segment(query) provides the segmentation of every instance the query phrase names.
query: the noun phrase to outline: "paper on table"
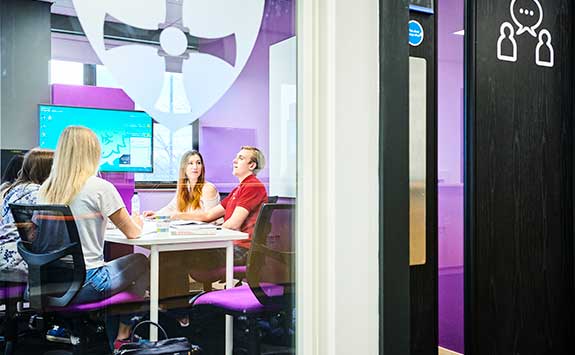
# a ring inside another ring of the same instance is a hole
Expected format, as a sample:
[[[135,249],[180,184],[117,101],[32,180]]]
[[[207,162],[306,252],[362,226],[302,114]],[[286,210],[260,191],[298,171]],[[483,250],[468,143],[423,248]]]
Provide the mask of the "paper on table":
[[[143,225],[141,236],[142,235],[150,234],[156,232],[156,223],[154,222],[145,222]]]
[[[175,220],[170,222],[171,226],[175,226],[192,225],[202,225],[206,224],[205,222],[189,220]]]
[[[171,223],[170,228],[178,230],[195,230],[208,229],[212,229],[216,230],[222,228],[215,225],[209,224],[194,224],[176,225],[172,224]]]
[[[156,231],[155,223],[153,224],[148,223],[144,223],[140,236],[144,236],[150,234],[155,233]],[[116,228],[117,229],[107,230],[105,235],[126,237],[122,231],[121,230]]]
[[[192,234],[209,235],[216,234],[217,229],[218,230],[222,228],[208,223],[204,224],[197,224],[175,225],[171,225],[171,235],[188,235]]]
[[[170,235],[213,235],[217,234],[217,229],[215,228],[203,228],[201,229],[172,229],[170,233],[172,234]]]

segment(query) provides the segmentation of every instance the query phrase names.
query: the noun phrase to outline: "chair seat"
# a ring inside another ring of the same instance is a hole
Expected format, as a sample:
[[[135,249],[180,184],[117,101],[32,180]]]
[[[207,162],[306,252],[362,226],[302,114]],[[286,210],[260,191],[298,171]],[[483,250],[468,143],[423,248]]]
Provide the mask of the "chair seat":
[[[275,311],[282,308],[279,304],[277,305],[265,306],[261,304],[253,293],[249,285],[243,285],[241,286],[223,290],[213,291],[202,294],[193,301],[193,306],[207,305],[234,312],[247,313],[252,313],[266,311]],[[261,287],[269,297],[276,297],[283,296],[284,292],[284,287],[280,285],[270,284],[266,284]]]
[[[111,306],[120,304],[133,303],[144,301],[144,298],[129,292],[121,292],[106,299],[94,302],[81,304],[74,304],[64,307],[51,308],[49,311],[67,312],[81,312],[92,311],[104,308]]]
[[[16,298],[21,298],[23,295],[26,289],[26,284],[24,283],[21,283],[17,284],[13,284],[5,287],[1,287],[0,290],[0,300]]]

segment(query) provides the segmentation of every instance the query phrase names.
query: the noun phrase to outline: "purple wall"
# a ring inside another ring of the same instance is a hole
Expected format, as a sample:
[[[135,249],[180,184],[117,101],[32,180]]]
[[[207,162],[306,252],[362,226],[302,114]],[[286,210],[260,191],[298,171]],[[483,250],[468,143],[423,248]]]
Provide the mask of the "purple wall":
[[[93,86],[80,86],[72,85],[54,84],[52,87],[52,104],[70,106],[90,107],[99,108],[115,109],[134,110],[134,102],[121,89],[97,87]],[[102,177],[115,185],[119,192],[129,212],[131,212],[131,200],[134,190],[134,173],[103,173]]]
[[[444,269],[439,271],[439,293],[438,297],[439,307],[439,346],[463,354],[464,348],[463,299],[463,267],[452,269]]]
[[[462,162],[463,104],[462,100],[463,88],[463,36],[452,33],[463,29],[463,0],[440,0],[438,12],[438,136],[439,145],[438,150],[438,178],[440,183],[458,184],[463,182],[462,167]]]
[[[463,277],[463,210],[463,186],[439,186],[438,211],[439,226],[438,235],[439,268],[438,283],[439,345],[444,348],[463,353],[464,349],[464,323],[463,302],[464,298]]]
[[[229,192],[238,184],[238,180],[232,175],[232,160],[237,154],[239,147],[246,145],[257,146],[257,130],[253,128],[242,128],[210,127],[204,126],[202,129],[202,135],[200,139],[201,147],[200,149],[206,163],[206,179],[216,185],[219,191],[224,192]]]
[[[85,86],[54,84],[52,87],[52,103],[58,105],[74,106],[112,109],[133,110],[135,106],[133,101],[121,89],[90,86]]]
[[[438,247],[439,269],[459,267],[463,267],[463,234],[464,230],[463,215],[463,186],[459,185],[440,185],[438,189]]]
[[[231,174],[231,162],[241,145],[254,145],[261,149],[267,158],[269,150],[269,46],[289,38],[295,35],[295,0],[268,0],[265,5],[263,22],[253,51],[238,79],[216,105],[200,118],[200,150],[206,159],[207,177],[209,181],[214,181],[221,191],[228,192],[238,183],[236,178]],[[200,43],[200,51],[213,54],[232,62],[230,54],[236,52],[230,37],[226,41],[208,42]],[[241,128],[241,135],[229,140],[223,139],[237,128]],[[269,179],[269,172],[267,167],[258,175],[265,184]],[[221,134],[220,138],[216,138],[217,134]]]
[[[463,36],[453,34],[463,29],[463,0],[438,0],[438,166],[438,218],[439,282],[438,286],[439,336],[439,346],[461,353],[464,351],[463,282],[463,131]]]

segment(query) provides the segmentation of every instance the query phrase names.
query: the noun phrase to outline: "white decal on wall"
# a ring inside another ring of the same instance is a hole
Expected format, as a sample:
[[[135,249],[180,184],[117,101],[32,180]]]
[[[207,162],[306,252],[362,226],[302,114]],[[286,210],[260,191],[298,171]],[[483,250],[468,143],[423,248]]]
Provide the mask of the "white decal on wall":
[[[517,62],[517,45],[514,36],[514,29],[512,25],[508,22],[504,22],[500,28],[500,36],[498,40],[497,47],[497,56],[500,60],[513,62]]]
[[[543,18],[543,10],[538,0],[512,0],[510,6],[510,12],[513,22],[519,27],[516,34],[518,36],[525,32],[530,33],[533,37],[537,37],[536,29],[541,25]]]
[[[554,52],[553,48],[551,44],[551,36],[549,32],[545,29],[539,32],[539,41],[536,48],[536,64],[540,66],[550,67],[554,67]],[[542,51],[544,53],[543,57],[548,59],[541,59],[542,55],[541,56]],[[544,36],[546,38],[544,41]],[[544,55],[547,54],[547,56]]]
[[[535,50],[535,62],[538,66],[549,67],[554,67],[554,51],[551,42],[551,34],[547,29],[543,29],[537,34],[536,30],[539,28],[543,20],[543,8],[538,0],[511,0],[510,5],[510,14],[513,21],[518,28],[515,30],[509,22],[502,23],[500,27],[500,35],[497,42],[497,58],[502,61],[517,62],[517,44],[515,36],[519,36],[524,33],[528,33],[537,38],[538,36],[539,41]]]
[[[177,4],[167,0],[73,0],[75,9],[86,36],[98,57],[129,96],[158,122],[174,130],[190,124],[211,108],[229,89],[245,66],[255,44],[262,21],[265,0],[183,0]],[[142,44],[130,44],[107,48],[104,39],[104,22],[108,15],[119,21],[136,28],[151,30],[160,30],[160,47]],[[160,94],[165,85],[164,80],[168,62],[182,74],[185,92],[189,103],[189,112],[169,112],[159,103]],[[228,62],[218,56],[190,49],[187,35],[206,40],[217,40],[229,37],[235,41],[235,56]]]

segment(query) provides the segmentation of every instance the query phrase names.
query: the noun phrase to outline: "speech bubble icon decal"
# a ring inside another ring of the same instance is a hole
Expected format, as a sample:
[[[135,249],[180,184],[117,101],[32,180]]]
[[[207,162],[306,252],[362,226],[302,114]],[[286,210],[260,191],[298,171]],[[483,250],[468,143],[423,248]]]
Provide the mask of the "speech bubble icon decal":
[[[518,29],[515,35],[520,35],[525,32],[530,33],[533,37],[537,37],[536,29],[541,25],[543,18],[543,10],[541,5],[538,0],[512,0],[510,6],[510,11],[513,22],[517,25]]]

